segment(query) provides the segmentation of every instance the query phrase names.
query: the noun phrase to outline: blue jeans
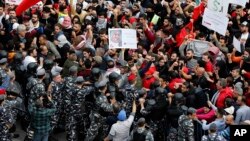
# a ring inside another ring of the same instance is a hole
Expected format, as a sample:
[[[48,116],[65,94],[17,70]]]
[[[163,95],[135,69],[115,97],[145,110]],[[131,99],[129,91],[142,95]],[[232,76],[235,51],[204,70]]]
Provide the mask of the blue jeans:
[[[35,132],[33,141],[48,141],[49,133],[36,133]]]

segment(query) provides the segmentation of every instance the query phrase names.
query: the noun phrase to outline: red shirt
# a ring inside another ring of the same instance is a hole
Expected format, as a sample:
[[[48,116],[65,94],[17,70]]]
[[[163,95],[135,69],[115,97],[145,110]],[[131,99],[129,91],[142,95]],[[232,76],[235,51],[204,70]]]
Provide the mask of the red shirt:
[[[204,113],[204,107],[197,109],[196,114],[197,114],[197,118],[200,120],[205,120],[209,123],[213,121],[214,121],[216,116],[215,117],[215,112],[212,108],[208,113]]]
[[[147,89],[150,89],[150,85],[157,80],[152,76],[153,77],[148,78],[144,78],[143,81],[143,87]]]
[[[208,72],[212,72],[213,73],[214,72],[213,63],[212,65],[211,61],[208,61],[205,65],[205,71]]]
[[[218,98],[216,102],[216,106],[219,108],[225,108],[225,99],[229,97],[232,98],[233,97],[233,93],[231,88],[227,87],[226,88],[220,91],[219,94]]]
[[[175,93],[176,92],[175,85],[177,83],[183,83],[183,79],[179,78],[174,78],[176,79],[172,79],[169,84],[169,88],[172,93]]]

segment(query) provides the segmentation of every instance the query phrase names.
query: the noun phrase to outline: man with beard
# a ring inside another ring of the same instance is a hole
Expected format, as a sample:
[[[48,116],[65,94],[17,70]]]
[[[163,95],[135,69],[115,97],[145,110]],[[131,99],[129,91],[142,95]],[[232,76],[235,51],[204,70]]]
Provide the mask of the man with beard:
[[[186,58],[187,62],[186,65],[187,63],[187,68],[193,70],[197,65],[197,60],[193,58],[194,54],[194,51],[192,49],[188,49],[186,52]]]
[[[83,35],[81,23],[80,22],[76,22],[75,24],[74,22],[73,29],[71,37],[74,38],[75,38],[80,35]]]
[[[30,22],[32,28],[33,26],[34,30],[35,28],[38,34],[43,34],[44,30],[43,32],[44,28],[43,26],[39,21],[40,18],[39,13],[33,13],[32,16],[32,18]]]

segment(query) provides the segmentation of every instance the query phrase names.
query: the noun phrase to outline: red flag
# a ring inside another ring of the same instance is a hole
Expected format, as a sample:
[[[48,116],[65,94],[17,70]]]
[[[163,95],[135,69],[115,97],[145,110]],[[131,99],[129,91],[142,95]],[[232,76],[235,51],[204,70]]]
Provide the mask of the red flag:
[[[27,9],[34,5],[40,1],[42,0],[23,0],[18,6],[16,9],[16,15],[19,16]]]
[[[186,26],[182,28],[178,34],[176,36],[177,47],[179,47],[183,42],[186,36],[186,35],[190,34],[191,35],[192,34],[193,26],[193,22],[189,22]],[[190,30],[188,33],[187,29]]]
[[[194,8],[192,18],[194,21],[197,21],[201,14],[203,14],[205,9],[204,3],[201,3],[200,5]]]

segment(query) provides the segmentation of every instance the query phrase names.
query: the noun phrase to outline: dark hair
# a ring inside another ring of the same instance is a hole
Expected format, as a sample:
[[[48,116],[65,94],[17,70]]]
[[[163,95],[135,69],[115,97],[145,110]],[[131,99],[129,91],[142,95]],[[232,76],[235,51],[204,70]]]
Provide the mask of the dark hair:
[[[1,1],[0,3],[0,7],[6,8],[5,7],[5,6]]]
[[[192,88],[191,87],[190,82],[187,81],[182,84],[185,85],[187,88],[188,89]]]
[[[242,95],[244,96],[240,96],[242,97],[241,101],[244,103],[248,102],[247,101],[247,100],[246,96]]]
[[[104,28],[103,28],[99,30],[99,34],[106,34],[107,32],[108,31]]]
[[[74,54],[75,54],[75,51],[73,50],[69,50],[68,53],[69,55]]]
[[[86,69],[90,69],[92,66],[92,62],[88,59],[87,58],[84,62],[84,65]]]
[[[193,53],[194,53],[193,49],[187,49],[186,52],[191,51]]]
[[[28,54],[29,56],[32,52],[33,54],[33,51],[37,48],[31,47],[28,49]]]
[[[84,48],[82,52],[86,52],[91,54],[92,53],[90,48]]]
[[[63,10],[67,8],[67,6],[61,5],[60,5],[59,6],[59,10],[60,12],[65,11]]]
[[[78,19],[79,22],[78,22],[74,24],[79,24],[77,23],[81,22],[80,17],[77,15],[76,15],[72,18],[72,22],[75,18]],[[81,26],[81,23],[80,24]]]
[[[146,20],[147,19],[147,15],[143,13],[142,12],[139,16],[139,18],[142,18]]]
[[[115,64],[114,65],[114,61],[110,60],[107,62],[107,67],[110,68],[114,68]]]
[[[218,107],[217,112],[221,118],[225,113],[225,112],[223,108],[219,108]]]
[[[225,99],[225,104],[227,107],[231,107],[234,103],[234,100],[233,99],[228,97],[228,98]]]
[[[60,28],[61,29],[62,29],[62,25],[59,23],[57,23],[57,25],[56,23],[54,27],[56,27],[56,26]]]

